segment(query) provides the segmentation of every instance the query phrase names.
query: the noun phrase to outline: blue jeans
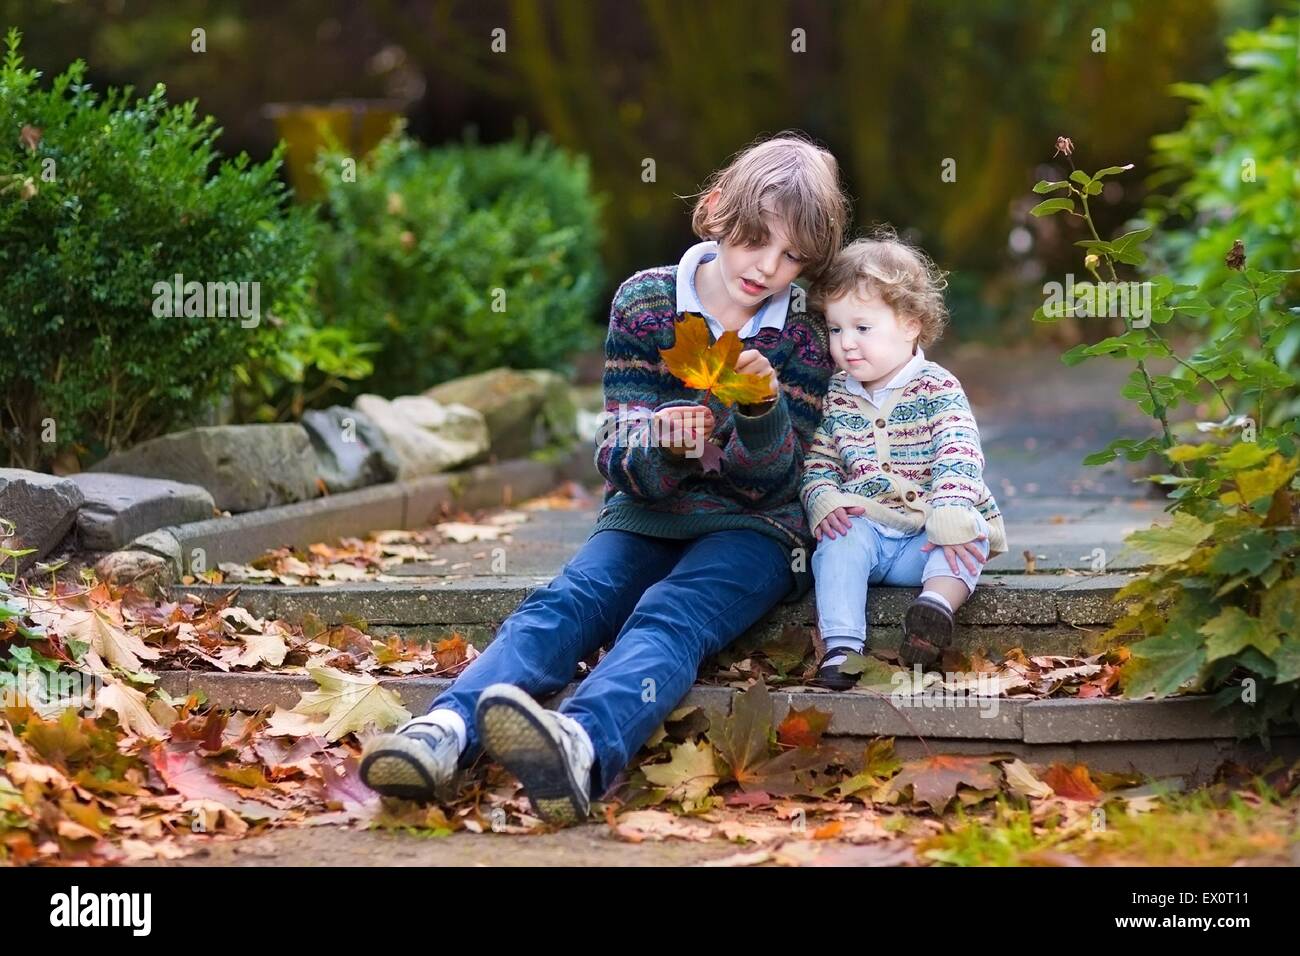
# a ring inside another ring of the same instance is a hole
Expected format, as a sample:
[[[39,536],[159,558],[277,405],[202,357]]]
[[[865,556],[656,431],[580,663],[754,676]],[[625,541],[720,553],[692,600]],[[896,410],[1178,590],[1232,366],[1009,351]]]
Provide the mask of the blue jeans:
[[[855,515],[849,517],[850,531],[833,538],[823,536],[816,546],[812,559],[819,627],[822,637],[843,636],[865,641],[867,633],[866,605],[868,585],[879,583],[897,586],[918,586],[935,577],[959,577],[973,593],[982,565],[972,574],[957,557],[958,574],[954,575],[940,546],[926,553],[920,550],[927,540],[924,530],[902,537],[895,537],[865,516]],[[988,537],[978,543],[985,558],[990,554]],[[984,518],[979,516],[980,531],[987,536],[991,532]]]
[[[467,767],[481,752],[474,720],[475,705],[484,688],[499,681],[512,684],[538,698],[554,694],[575,678],[578,663],[613,638],[613,647],[557,710],[578,721],[589,734],[595,750],[592,797],[602,796],[635,753],[691,689],[702,661],[730,644],[787,594],[795,583],[789,549],[776,539],[755,530],[725,530],[686,540],[663,539],[614,529],[595,531],[554,580],[531,593],[502,624],[494,640],[429,708],[451,708],[464,718],[469,737],[461,763]]]

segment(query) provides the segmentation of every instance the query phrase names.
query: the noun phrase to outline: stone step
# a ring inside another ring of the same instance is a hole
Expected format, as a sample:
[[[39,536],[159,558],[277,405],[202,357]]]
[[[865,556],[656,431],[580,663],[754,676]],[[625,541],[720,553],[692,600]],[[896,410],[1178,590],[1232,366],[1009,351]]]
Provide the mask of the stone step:
[[[1156,777],[1179,776],[1192,785],[1205,784],[1225,759],[1251,764],[1282,756],[1300,757],[1300,732],[1276,733],[1268,750],[1239,738],[1235,715],[1214,708],[1212,697],[1193,696],[1161,700],[1073,699],[1019,700],[983,698],[933,698],[886,695],[860,690],[840,693],[814,689],[771,690],[774,723],[782,720],[790,709],[816,708],[831,715],[823,745],[860,760],[861,749],[872,737],[894,736],[898,753],[906,760],[935,753],[1012,754],[1033,763],[1082,762],[1096,770],[1144,773]],[[212,706],[248,711],[295,706],[303,692],[317,689],[311,678],[303,674],[166,671],[159,674],[159,686],[176,697],[200,690]],[[418,676],[383,678],[380,683],[397,693],[411,713],[423,713],[451,682],[448,678]],[[738,690],[725,686],[695,685],[681,703],[726,713]],[[573,682],[545,703],[553,707],[578,689]]]
[[[171,589],[174,599],[188,593],[214,601],[238,588],[234,602],[260,617],[279,618],[298,623],[311,614],[328,624],[363,621],[379,635],[394,633],[418,639],[439,639],[456,631],[481,648],[530,591],[549,582],[547,577],[482,575],[454,579],[434,578],[312,586],[253,585],[177,585]],[[955,644],[969,651],[1002,652],[1017,646],[1029,653],[1095,653],[1099,636],[1121,613],[1112,598],[1130,578],[1124,575],[991,575],[984,575],[972,599],[958,611]],[[874,647],[897,646],[903,613],[920,589],[879,586],[870,588],[867,609]],[[758,639],[779,634],[786,625],[812,626],[817,621],[814,597],[810,594],[797,603],[777,605],[747,635]]]

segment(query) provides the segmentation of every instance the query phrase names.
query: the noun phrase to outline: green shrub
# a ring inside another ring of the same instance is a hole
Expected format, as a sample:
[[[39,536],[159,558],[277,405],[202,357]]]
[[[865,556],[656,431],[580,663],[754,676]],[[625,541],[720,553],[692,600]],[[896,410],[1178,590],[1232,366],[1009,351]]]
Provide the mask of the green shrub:
[[[599,257],[598,205],[591,192],[587,165],[540,138],[529,145],[517,141],[495,146],[461,145],[425,150],[403,135],[388,138],[351,174],[347,159],[337,154],[325,155],[318,165],[327,188],[325,204],[334,227],[322,250],[317,283],[321,305],[332,326],[350,329],[357,340],[377,344],[374,375],[365,387],[385,395],[417,392],[447,379],[497,366],[563,368],[567,355],[600,341],[593,317],[602,277]]]
[[[1149,479],[1167,487],[1172,522],[1129,534],[1126,543],[1151,557],[1152,571],[1127,583],[1116,595],[1126,610],[1105,637],[1135,640],[1119,678],[1127,697],[1162,696],[1185,692],[1214,692],[1217,704],[1235,712],[1241,731],[1266,737],[1274,726],[1300,723],[1300,419],[1271,424],[1278,397],[1296,389],[1295,375],[1276,362],[1277,346],[1296,324],[1277,304],[1288,272],[1250,267],[1251,248],[1229,244],[1221,253],[1232,264],[1194,284],[1178,283],[1162,273],[1148,276],[1149,308],[1123,310],[1125,331],[1096,343],[1078,345],[1061,356],[1066,365],[1101,359],[1131,362],[1135,368],[1122,392],[1155,421],[1158,437],[1118,439],[1084,461],[1098,465],[1123,455],[1133,461],[1155,451],[1170,461],[1171,471]],[[1100,239],[1089,202],[1103,191],[1103,180],[1126,173],[1132,166],[1108,167],[1092,174],[1075,168],[1068,151],[1069,179],[1038,182],[1034,192],[1053,195],[1031,210],[1037,216],[1062,215],[1080,217],[1092,238],[1079,241],[1086,268],[1098,283],[1122,283],[1121,270],[1146,266],[1153,229],[1148,226],[1108,240]],[[1075,286],[1075,299],[1039,308],[1034,320],[1051,322],[1065,315],[1093,315],[1094,284]],[[1181,405],[1212,407],[1222,421],[1177,422],[1170,414]],[[1170,343],[1181,331],[1193,340],[1194,349],[1184,358]],[[1172,361],[1174,372],[1160,375],[1147,361]],[[1176,442],[1176,432],[1195,440]]]
[[[131,89],[111,89],[100,98],[84,83],[85,64],[77,60],[44,91],[37,71],[23,68],[17,31],[10,31],[7,56],[0,71],[0,327],[6,350],[0,361],[1,422],[11,463],[38,468],[70,449],[96,456],[190,423],[227,390],[236,364],[274,350],[281,326],[272,313],[299,322],[312,271],[311,212],[288,207],[285,187],[276,179],[279,152],[266,164],[251,164],[246,156],[219,162],[212,145],[219,132],[210,117],[198,118],[194,102],[168,107],[161,84],[143,99],[133,99]],[[258,322],[237,316],[158,315],[156,285],[177,275],[201,283],[258,282]]]
[[[1229,61],[1235,71],[1207,85],[1179,83],[1172,90],[1193,102],[1183,128],[1153,138],[1155,172],[1149,184],[1172,187],[1168,195],[1153,195],[1147,215],[1149,223],[1159,227],[1151,251],[1158,265],[1176,281],[1196,285],[1228,277],[1223,255],[1240,239],[1249,251],[1249,265],[1260,270],[1292,270],[1279,294],[1282,302],[1298,303],[1300,296],[1300,204],[1300,16],[1278,17],[1265,29],[1239,32],[1228,38]],[[1300,374],[1300,323],[1295,323],[1274,345],[1274,358],[1283,369]],[[1294,386],[1273,395],[1270,422],[1279,423],[1300,413],[1300,394]],[[1232,328],[1232,317],[1210,312],[1199,323],[1209,340]]]

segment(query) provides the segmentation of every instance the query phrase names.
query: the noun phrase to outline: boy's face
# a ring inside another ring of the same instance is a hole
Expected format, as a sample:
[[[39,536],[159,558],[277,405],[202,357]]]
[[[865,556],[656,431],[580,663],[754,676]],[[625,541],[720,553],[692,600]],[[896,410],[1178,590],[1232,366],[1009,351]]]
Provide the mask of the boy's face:
[[[773,212],[763,216],[769,234],[765,243],[749,246],[723,241],[719,242],[718,262],[727,294],[737,307],[752,311],[767,297],[781,292],[797,278],[803,268],[804,260],[791,243],[783,220]]]
[[[893,308],[878,295],[864,297],[854,292],[828,302],[825,307],[831,354],[837,366],[869,388],[877,388],[886,384],[897,371],[911,359],[914,345],[920,332],[920,323],[911,318],[900,318]]]

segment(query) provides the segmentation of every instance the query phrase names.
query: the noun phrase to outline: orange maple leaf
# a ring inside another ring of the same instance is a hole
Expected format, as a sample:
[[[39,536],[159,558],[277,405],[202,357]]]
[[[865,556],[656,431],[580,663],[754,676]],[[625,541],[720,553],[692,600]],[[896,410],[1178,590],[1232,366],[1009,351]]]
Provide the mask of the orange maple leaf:
[[[669,370],[688,387],[706,391],[699,404],[707,404],[709,394],[715,395],[724,405],[760,403],[772,397],[771,381],[769,376],[737,373],[735,368],[743,345],[737,333],[728,329],[716,343],[711,344],[708,327],[702,315],[687,312],[675,326],[676,335],[674,345],[668,349],[660,349],[661,356]]]
[[[1082,763],[1070,766],[1060,763],[1052,765],[1042,779],[1059,796],[1067,799],[1090,802],[1094,802],[1102,795],[1102,791],[1091,778],[1088,767]]]

